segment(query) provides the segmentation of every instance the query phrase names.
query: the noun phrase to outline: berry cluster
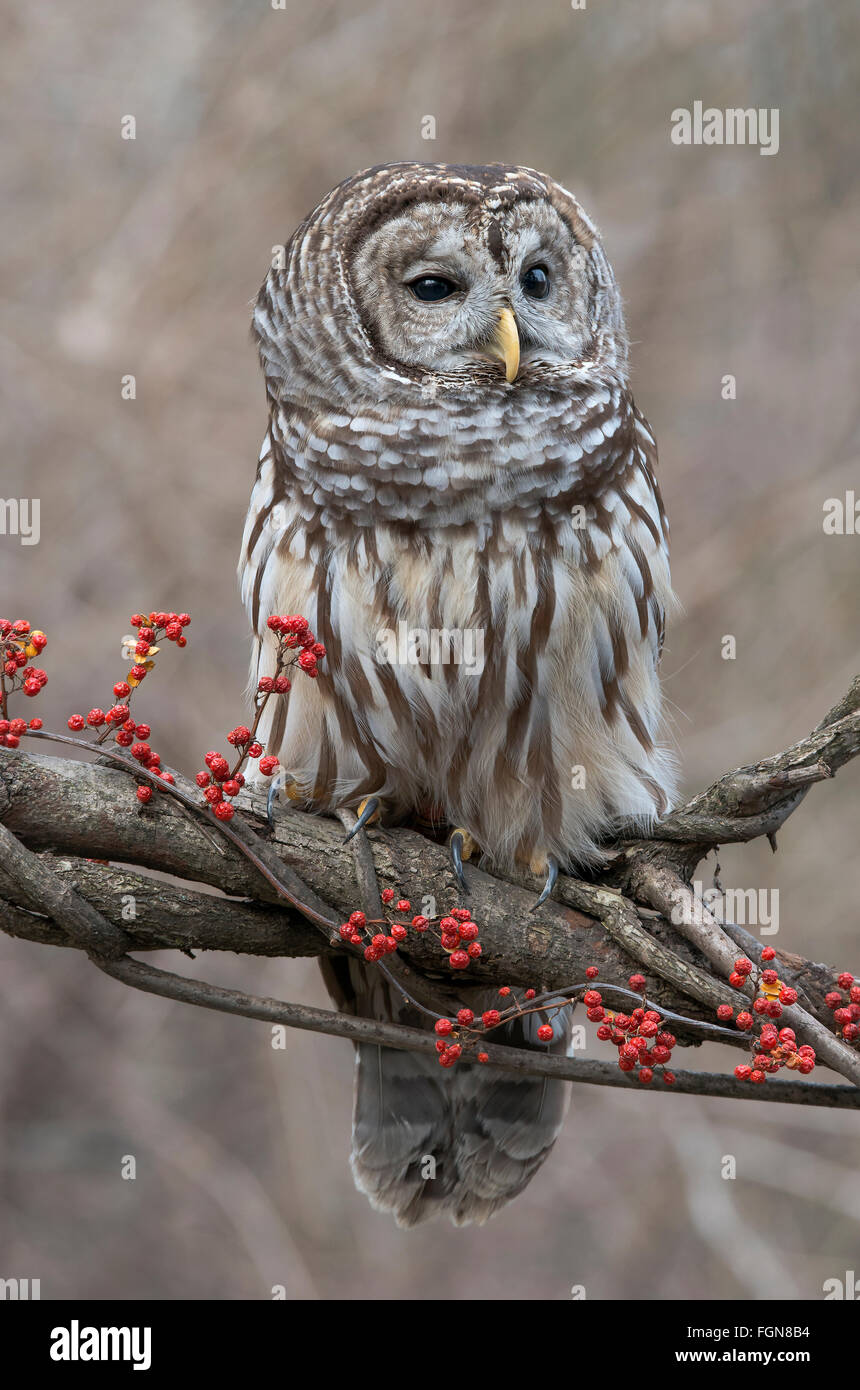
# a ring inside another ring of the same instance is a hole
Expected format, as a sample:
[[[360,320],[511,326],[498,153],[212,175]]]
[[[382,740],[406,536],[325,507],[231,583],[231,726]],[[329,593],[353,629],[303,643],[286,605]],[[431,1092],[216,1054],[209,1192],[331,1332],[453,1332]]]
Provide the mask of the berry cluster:
[[[642,1003],[627,1014],[604,1008],[600,992],[593,988],[586,990],[582,997],[590,1021],[598,1023],[597,1036],[600,1040],[610,1042],[618,1049],[618,1066],[623,1072],[635,1072],[640,1083],[651,1084],[657,1071],[666,1085],[674,1085],[675,1074],[666,1068],[676,1043],[675,1035],[661,1027],[661,1015],[657,1010],[648,1007],[644,994],[646,982],[642,974],[633,974],[628,981],[630,989],[642,995]],[[596,979],[597,967],[588,967],[587,976]]]
[[[756,995],[752,1002],[752,1011],[743,1008],[736,1015],[732,1004],[719,1005],[715,1015],[725,1024],[732,1022],[741,1033],[749,1033],[752,1064],[742,1063],[734,1068],[736,1079],[762,1085],[767,1076],[780,1070],[783,1066],[807,1076],[815,1067],[815,1050],[809,1045],[798,1046],[795,1031],[789,1027],[778,1028],[776,1021],[782,1016],[783,1008],[795,1004],[798,998],[797,991],[780,980],[777,972],[770,964],[776,953],[772,947],[764,947],[761,952],[762,968],[757,969],[747,956],[736,959],[728,980],[734,988],[743,988],[750,980],[756,987]]]
[[[353,945],[364,945],[364,959],[370,963],[377,962],[407,941],[410,928],[420,935],[432,930],[434,936],[438,933],[441,949],[447,954],[449,967],[456,971],[466,970],[472,960],[482,956],[482,946],[478,939],[479,927],[471,918],[469,908],[455,908],[447,915],[435,918],[414,914],[409,922],[393,920],[389,917],[369,921],[363,911],[354,911],[339,929],[341,939]],[[401,897],[395,904],[394,911],[402,917],[412,913],[410,900]],[[382,891],[382,902],[387,906],[395,900],[394,889],[388,888]]]
[[[263,746],[256,738],[257,729],[269,700],[274,697],[288,696],[292,688],[292,683],[286,672],[293,668],[312,678],[318,677],[318,662],[326,656],[325,647],[317,641],[306,620],[302,615],[273,616],[267,619],[267,628],[277,636],[276,658],[274,675],[260,677],[255,695],[255,715],[251,728],[240,724],[227,734],[227,742],[237,751],[232,766],[224,755],[213,749],[204,756],[205,768],[196,774],[196,781],[215,817],[223,822],[229,821],[236,811],[230,801],[238,795],[245,783],[244,768],[248,760],[259,759],[258,770],[264,776],[271,776],[279,766],[276,756],[263,756]]]
[[[535,999],[536,993],[534,989],[525,990],[522,1001],[517,1001],[509,985],[499,989],[499,996],[512,1002],[501,1010],[494,1008],[485,1010],[478,1020],[470,1008],[460,1008],[455,1020],[443,1017],[435,1022],[435,1031],[437,1035],[436,1048],[439,1064],[445,1068],[451,1068],[466,1053],[468,1058],[473,1054],[477,1063],[486,1064],[490,1057],[484,1050],[479,1050],[481,1037],[505,1023],[535,1011],[525,1006]],[[537,1035],[541,1042],[552,1041],[554,1030],[549,1023],[539,1025]]]
[[[37,718],[27,721],[20,718],[8,719],[8,698],[10,694],[20,692],[31,699],[39,694],[48,681],[47,672],[29,663],[47,646],[47,638],[41,630],[33,630],[28,620],[18,619],[13,622],[3,618],[0,622],[0,746],[14,748],[19,745],[20,738],[29,728],[39,730],[43,722]]]
[[[114,684],[112,691],[114,702],[106,711],[99,707],[92,708],[86,715],[74,714],[67,719],[68,729],[78,734],[88,728],[97,732],[94,743],[102,745],[112,733],[117,746],[128,750],[133,758],[148,771],[167,783],[174,783],[174,776],[161,766],[161,757],[148,743],[152,731],[148,724],[138,722],[132,717],[130,705],[135,691],[155,665],[155,658],[159,651],[159,643],[163,638],[181,648],[188,645],[184,630],[191,622],[190,615],[152,610],[148,616],[135,612],[129,622],[137,632],[123,639],[123,653],[132,664],[128,674]],[[144,805],[152,799],[154,789],[147,782],[136,788],[137,799]]]
[[[583,1002],[589,1020],[598,1023],[597,1036],[602,1041],[610,1041],[618,1048],[618,1067],[625,1072],[636,1071],[638,1080],[645,1085],[651,1083],[657,1070],[661,1073],[665,1084],[674,1085],[675,1075],[665,1067],[676,1044],[675,1036],[661,1028],[661,1016],[656,1009],[648,1008],[646,999],[628,1015],[604,1008],[601,993],[592,986],[599,973],[595,965],[586,970],[586,983],[564,991],[567,997],[560,1003],[557,991],[548,997],[538,997],[534,988],[526,989],[519,1000],[508,985],[499,988],[499,997],[507,1002],[502,1008],[487,1009],[478,1019],[468,1007],[459,1010],[455,1019],[441,1017],[435,1024],[436,1048],[440,1065],[450,1068],[462,1057],[482,1063],[489,1061],[487,1052],[476,1051],[484,1034],[514,1020],[537,1012],[543,1020],[536,1030],[537,1040],[548,1044],[555,1038],[551,1019],[568,1003]],[[630,988],[640,994],[646,986],[643,975],[633,975],[629,981]]]
[[[826,1005],[833,1011],[834,1022],[838,1027],[842,1037],[846,1042],[857,1043],[860,1038],[860,985],[856,984],[853,975],[848,972],[841,972],[836,980],[840,990],[830,991],[825,998]]]

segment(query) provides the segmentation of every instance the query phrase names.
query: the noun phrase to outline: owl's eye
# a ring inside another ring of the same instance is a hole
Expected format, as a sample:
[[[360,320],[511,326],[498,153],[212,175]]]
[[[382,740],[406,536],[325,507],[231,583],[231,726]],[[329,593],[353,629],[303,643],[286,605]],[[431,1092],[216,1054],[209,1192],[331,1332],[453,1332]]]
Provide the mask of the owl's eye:
[[[409,287],[416,298],[424,302],[434,302],[446,299],[456,292],[458,287],[455,283],[444,277],[427,275],[410,282]]]
[[[536,299],[543,299],[547,296],[550,286],[549,276],[546,267],[537,264],[525,272],[521,280],[521,286],[525,294]]]

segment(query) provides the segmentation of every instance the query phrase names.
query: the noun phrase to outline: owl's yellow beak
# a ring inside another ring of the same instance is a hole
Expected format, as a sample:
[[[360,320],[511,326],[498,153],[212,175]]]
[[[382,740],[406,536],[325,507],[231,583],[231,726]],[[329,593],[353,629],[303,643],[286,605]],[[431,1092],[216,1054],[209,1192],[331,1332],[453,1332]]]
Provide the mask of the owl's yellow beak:
[[[518,331],[513,312],[508,306],[500,310],[494,336],[487,348],[488,354],[504,363],[507,383],[512,383],[518,375],[520,359],[520,345]]]

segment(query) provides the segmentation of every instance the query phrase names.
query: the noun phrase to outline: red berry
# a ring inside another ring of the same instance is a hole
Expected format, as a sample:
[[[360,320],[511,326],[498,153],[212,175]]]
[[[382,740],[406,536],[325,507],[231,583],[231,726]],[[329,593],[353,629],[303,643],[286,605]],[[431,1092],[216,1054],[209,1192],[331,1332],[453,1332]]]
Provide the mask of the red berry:
[[[467,953],[470,958],[474,959],[480,957],[482,954],[482,947],[480,943],[476,941],[469,944],[467,948]],[[458,951],[456,954],[460,954]]]
[[[133,735],[124,729],[116,733],[115,740],[118,745],[125,747],[129,747],[133,741]]]
[[[495,1027],[500,1022],[500,1012],[494,1009],[485,1011],[482,1015],[482,1025],[487,1029]]]
[[[441,1018],[435,1022],[435,1032],[441,1036],[446,1036],[452,1033],[454,1025],[452,1021],[446,1018]]]
[[[349,925],[354,929],[363,928],[366,924],[366,914],[362,911],[355,911],[349,915]]]
[[[383,889],[381,894],[382,902],[386,904],[390,903],[394,897],[394,890],[390,888]]]
[[[227,741],[234,746],[241,746],[247,744],[250,740],[251,735],[249,729],[244,726],[238,726],[230,731],[227,736]]]
[[[219,786],[211,785],[204,790],[204,797],[207,802],[213,805],[220,803],[221,799],[221,791]]]
[[[837,982],[842,990],[850,990],[854,983],[854,976],[848,972],[841,972],[837,978]]]
[[[664,1070],[663,1075],[663,1080],[666,1085],[674,1085],[676,1081],[676,1077],[673,1072]]]
[[[405,913],[411,911],[411,903],[406,899],[399,899],[396,905],[396,910],[401,913]]]
[[[489,1056],[487,1053],[482,1051],[477,1054],[477,1061],[481,1064],[485,1064],[489,1062]]]
[[[204,788],[210,785],[211,779],[209,773],[200,770],[196,775],[196,782],[199,787]]]
[[[272,677],[266,676],[260,678],[258,685],[258,691],[265,693],[271,693],[274,687],[274,681]]]
[[[747,1011],[743,1011],[738,1013],[735,1023],[737,1028],[741,1031],[746,1031],[752,1027],[754,1020],[752,1015]]]
[[[105,723],[106,716],[102,710],[98,708],[94,708],[87,714],[87,723],[93,727],[97,727]]]
[[[147,803],[151,800],[153,793],[152,787],[148,785],[141,785],[137,787],[137,799],[143,803]]]
[[[470,1026],[474,1021],[474,1015],[472,1009],[464,1008],[457,1013],[457,1022],[464,1026]]]
[[[639,1069],[638,1077],[639,1083],[648,1084],[653,1080],[653,1070],[649,1067],[643,1067]]]
[[[724,1022],[730,1020],[733,1016],[734,1011],[731,1005],[727,1004],[722,1004],[716,1009],[717,1017]]]
[[[43,721],[39,718],[32,718],[29,722],[29,728],[32,730],[40,730],[43,726]]]
[[[419,932],[423,932],[427,930],[429,925],[429,921],[424,915],[418,915],[412,918],[412,925],[415,930]]]
[[[391,935],[399,944],[406,940],[408,935],[406,927],[401,924],[394,924],[391,928]]]
[[[77,732],[85,728],[85,721],[83,715],[74,715],[69,718],[67,722],[69,729]]]
[[[740,957],[734,961],[734,970],[741,975],[746,975],[750,974],[753,968],[753,964],[747,957]]]
[[[263,751],[261,743],[255,742],[249,746],[247,751],[250,758],[258,758]]]
[[[552,1026],[548,1024],[544,1024],[539,1027],[537,1031],[537,1036],[540,1041],[548,1042],[552,1040],[553,1036],[553,1030]]]
[[[278,676],[274,682],[274,691],[279,694],[288,693],[291,689],[291,682],[286,676]]]
[[[278,759],[274,756],[271,755],[261,758],[258,765],[261,773],[265,776],[271,776],[278,764]]]
[[[776,954],[775,949],[769,946],[762,948],[761,955],[761,959],[764,961],[769,961],[774,959]]]
[[[113,688],[113,692],[116,698],[120,700],[127,698],[131,692],[131,688],[126,681],[120,681],[115,684]]]
[[[225,822],[230,820],[234,814],[234,807],[224,801],[220,801],[214,807],[214,813],[218,819]]]
[[[232,778],[224,781],[222,787],[223,795],[233,797],[239,794],[241,788],[240,783],[236,780]]]
[[[598,977],[599,973],[598,967],[594,966],[589,966],[586,970],[586,978],[590,979],[594,979]]]
[[[449,955],[448,960],[449,966],[453,969],[459,970],[467,968],[469,963],[469,954],[462,950],[455,950]]]
[[[644,975],[638,973],[630,976],[628,982],[630,989],[641,993],[645,988],[646,982]]]

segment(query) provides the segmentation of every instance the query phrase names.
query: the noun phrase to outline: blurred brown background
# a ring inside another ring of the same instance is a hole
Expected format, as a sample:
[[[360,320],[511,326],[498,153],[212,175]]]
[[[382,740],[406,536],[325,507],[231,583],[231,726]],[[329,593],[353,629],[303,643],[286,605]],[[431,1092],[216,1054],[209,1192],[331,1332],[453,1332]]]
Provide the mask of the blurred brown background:
[[[321,1],[273,10],[268,0],[92,0],[2,6],[2,496],[41,498],[41,544],[0,535],[0,612],[45,628],[50,682],[38,709],[50,727],[104,699],[122,670],[118,643],[136,606],[188,609],[194,617],[186,652],[169,651],[143,697],[159,750],[188,772],[241,716],[248,640],[233,573],[266,410],[248,332],[249,308],[276,244],[332,185],[362,166],[398,158],[532,164],[571,186],[600,224],[628,304],[637,398],[657,430],[682,616],[671,627],[664,667],[688,789],[803,736],[843,692],[857,668],[859,537],[823,534],[822,502],[859,486],[857,393],[859,24],[854,0],[590,0],[582,12],[563,0]],[[273,1053],[266,1027],[125,991],[70,954],[3,939],[0,944],[0,1276],[41,1278],[43,1297],[266,1298],[278,1282],[294,1297],[565,1299],[581,1283],[591,1298],[820,1297],[823,1280],[860,1267],[856,1116],[576,1088],[565,1134],[537,1181],[485,1229],[399,1231],[354,1191],[347,1165],[352,1063],[349,1045],[300,1033]],[[780,943],[857,970],[857,765],[811,793],[771,854],[765,844],[722,856],[725,884],[780,889]],[[780,108],[780,149],[677,147],[668,139],[673,108],[704,105]],[[196,967],[207,978],[278,996],[324,1000],[313,964],[208,958]],[[137,1155],[137,1180],[120,1180],[122,1155]],[[737,1156],[738,1180],[720,1179],[722,1155]],[[136,375],[137,400],[120,399],[123,374]],[[737,637],[737,660],[720,659],[723,635]],[[137,140],[120,139],[121,117],[135,115]],[[721,400],[721,377],[736,376],[737,400]],[[436,140],[421,139],[423,116],[436,117]]]

